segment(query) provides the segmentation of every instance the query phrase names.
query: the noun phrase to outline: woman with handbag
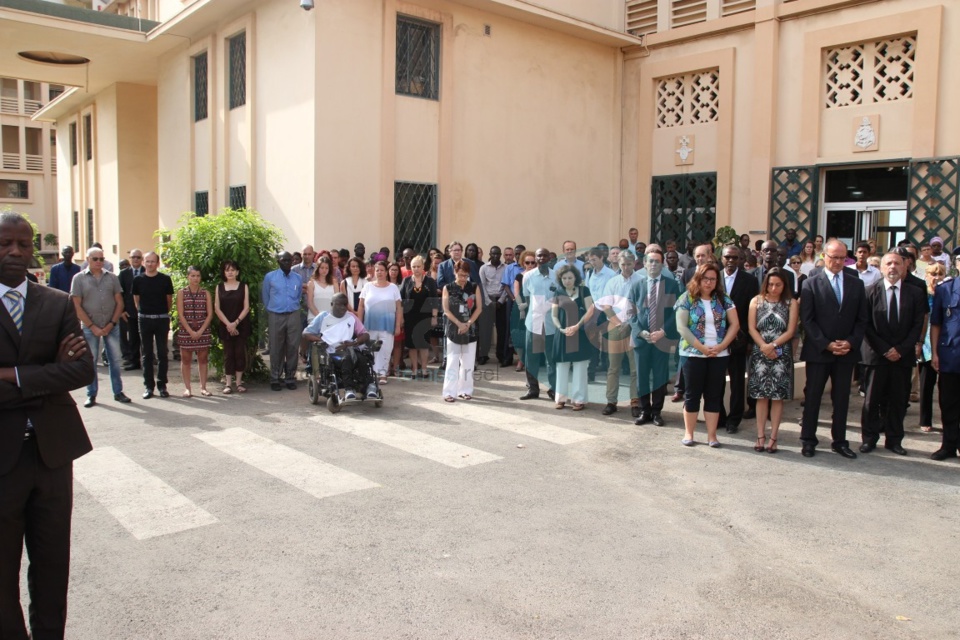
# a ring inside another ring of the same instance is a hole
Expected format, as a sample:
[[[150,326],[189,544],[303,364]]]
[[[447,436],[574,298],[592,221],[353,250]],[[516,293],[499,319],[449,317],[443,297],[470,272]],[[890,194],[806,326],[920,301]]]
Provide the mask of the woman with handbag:
[[[482,289],[469,280],[471,269],[466,259],[460,259],[454,265],[455,281],[445,286],[442,293],[443,314],[446,318],[447,364],[442,393],[445,401],[454,402],[457,397],[464,400],[472,400],[473,386],[473,373],[475,364],[478,335],[477,322],[483,307]]]

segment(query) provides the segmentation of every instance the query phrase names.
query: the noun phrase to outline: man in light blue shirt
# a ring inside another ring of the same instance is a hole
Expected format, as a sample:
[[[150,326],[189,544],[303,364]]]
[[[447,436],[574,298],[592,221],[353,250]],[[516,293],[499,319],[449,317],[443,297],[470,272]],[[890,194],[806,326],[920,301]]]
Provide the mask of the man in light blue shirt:
[[[549,249],[539,248],[535,253],[537,268],[526,273],[523,278],[522,289],[526,302],[520,304],[521,316],[525,316],[526,337],[524,355],[526,371],[527,393],[519,399],[526,400],[539,398],[540,390],[538,375],[540,368],[540,356],[544,356],[546,363],[549,388],[548,395],[552,401],[555,397],[554,389],[556,377],[555,364],[553,360],[553,340],[556,329],[550,316],[552,301],[556,294],[557,285],[554,271],[549,268],[550,254]]]
[[[587,258],[591,269],[587,271],[585,278],[585,284],[590,291],[592,297],[601,297],[607,282],[616,275],[615,271],[604,264],[605,252],[602,245],[589,250]],[[608,364],[607,354],[602,344],[602,337],[592,352],[588,368],[588,381],[593,383],[597,371],[605,371]],[[598,325],[606,324],[606,319],[602,313],[598,313],[592,322]]]
[[[562,266],[567,265],[575,266],[580,273],[582,280],[585,276],[584,269],[584,262],[576,257],[577,246],[575,241],[569,240],[562,243],[565,260],[559,261],[556,266],[556,270],[559,270]]]
[[[267,274],[263,282],[261,297],[268,314],[268,331],[270,351],[270,368],[271,388],[275,391],[280,391],[283,386],[280,381],[285,381],[287,388],[293,390],[297,389],[296,380],[297,361],[301,331],[300,305],[302,290],[302,280],[300,275],[291,272],[293,258],[289,252],[285,251],[277,255],[278,269]]]

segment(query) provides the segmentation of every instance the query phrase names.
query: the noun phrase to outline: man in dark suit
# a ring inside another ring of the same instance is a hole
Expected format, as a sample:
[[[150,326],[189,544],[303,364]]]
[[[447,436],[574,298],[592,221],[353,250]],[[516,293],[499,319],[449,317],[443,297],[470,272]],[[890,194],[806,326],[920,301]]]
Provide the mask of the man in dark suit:
[[[124,362],[124,370],[133,370],[140,369],[141,351],[138,315],[133,294],[133,280],[143,272],[143,252],[138,249],[133,249],[130,253],[130,267],[121,270],[119,276],[124,304],[124,312],[121,316],[120,332],[121,338],[121,346]]]
[[[95,375],[93,360],[87,350],[72,300],[61,291],[27,282],[27,269],[33,253],[33,227],[18,213],[0,213],[0,363],[0,638],[7,640],[26,640],[28,636],[20,602],[20,576],[22,549],[26,543],[29,559],[28,579],[30,628],[34,639],[63,638],[66,618],[72,502],[72,461],[92,449],[76,406],[68,392],[91,383]]]
[[[791,269],[782,268],[780,264],[779,246],[774,240],[767,240],[761,247],[762,263],[754,272],[758,285],[758,290],[769,270],[776,267],[781,268],[782,275],[786,278],[787,282],[785,283],[791,292],[796,291],[794,274]]]
[[[865,395],[861,418],[862,436],[861,454],[874,451],[882,431],[886,433],[885,448],[903,456],[907,453],[902,446],[904,417],[910,388],[910,376],[916,360],[916,345],[919,341],[927,307],[925,294],[914,287],[906,285],[902,279],[904,261],[897,252],[889,252],[882,258],[881,270],[883,278],[866,289],[867,303],[869,318],[865,328],[865,337],[861,349]]]
[[[749,333],[749,304],[759,292],[759,283],[752,275],[745,272],[740,268],[741,252],[737,246],[729,245],[724,248],[722,253],[724,289],[736,306],[740,326],[737,337],[730,346],[728,362],[728,373],[730,380],[730,389],[729,412],[721,406],[720,426],[726,426],[728,433],[736,433],[743,418],[755,417],[755,400],[750,399],[750,412],[744,412],[745,400],[745,383],[747,356],[753,342]]]
[[[695,273],[698,267],[714,259],[713,250],[713,245],[706,242],[705,244],[697,245],[694,250],[694,264],[684,270],[681,284],[683,289],[687,286]]]
[[[802,354],[806,362],[807,386],[801,429],[802,456],[813,457],[818,441],[816,435],[821,399],[827,379],[831,380],[831,398],[833,406],[832,433],[832,450],[847,458],[856,458],[846,438],[846,423],[852,374],[858,360],[868,315],[864,285],[858,277],[849,274],[843,268],[846,257],[846,246],[841,241],[833,240],[826,244],[824,258],[826,267],[822,274],[806,279],[801,293],[800,314],[806,333]]]
[[[669,361],[671,349],[679,339],[673,306],[680,294],[680,288],[676,280],[661,275],[664,262],[663,250],[655,243],[645,249],[644,263],[646,275],[632,285],[628,298],[637,310],[631,320],[635,351],[640,412],[635,424],[642,425],[651,422],[657,426],[664,426],[662,412],[669,374]]]

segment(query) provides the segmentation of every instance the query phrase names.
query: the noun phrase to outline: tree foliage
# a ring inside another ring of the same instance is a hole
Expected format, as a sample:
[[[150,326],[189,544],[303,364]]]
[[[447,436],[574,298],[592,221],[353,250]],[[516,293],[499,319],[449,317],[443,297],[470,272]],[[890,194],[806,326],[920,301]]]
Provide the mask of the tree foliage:
[[[216,215],[199,217],[192,213],[184,214],[175,230],[162,229],[155,232],[162,261],[177,291],[187,286],[187,267],[197,266],[203,275],[202,286],[210,292],[212,300],[217,286],[221,281],[221,265],[227,259],[236,261],[240,269],[239,280],[248,285],[251,310],[250,317],[253,329],[247,345],[248,364],[246,378],[261,379],[266,377],[267,369],[257,350],[259,338],[266,330],[266,314],[260,301],[262,284],[265,274],[277,268],[276,253],[281,250],[285,237],[278,228],[265,220],[253,209],[223,209]],[[217,335],[218,318],[213,317],[213,344],[210,354],[210,362],[216,369],[218,376],[223,374],[223,350]]]

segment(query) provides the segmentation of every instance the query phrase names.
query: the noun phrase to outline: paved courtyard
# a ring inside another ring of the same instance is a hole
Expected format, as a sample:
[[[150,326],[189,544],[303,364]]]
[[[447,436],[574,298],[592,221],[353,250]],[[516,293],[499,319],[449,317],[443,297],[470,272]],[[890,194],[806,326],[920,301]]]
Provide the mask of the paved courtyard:
[[[74,640],[252,638],[960,638],[956,586],[960,581],[960,464],[929,461],[940,435],[919,433],[915,406],[908,413],[905,459],[880,450],[849,462],[822,445],[811,461],[798,454],[799,401],[788,405],[777,456],[753,451],[752,423],[733,436],[721,433],[722,450],[708,449],[701,423],[697,447],[683,448],[679,403],[666,406],[666,427],[634,426],[627,410],[605,419],[596,403],[581,413],[554,410],[549,401],[520,402],[523,374],[484,366],[473,402],[443,403],[436,382],[390,379],[383,408],[364,402],[335,414],[309,404],[306,390],[275,392],[256,384],[247,395],[220,396],[180,400],[181,385],[171,384],[172,399],[142,401],[137,371],[123,375],[133,405],[119,405],[104,395],[98,408],[82,410],[96,450],[77,462],[73,557],[68,636]],[[828,404],[822,412],[821,440],[829,439]],[[601,402],[603,385],[591,385],[592,401]],[[856,425],[860,402],[852,402],[851,419]]]

